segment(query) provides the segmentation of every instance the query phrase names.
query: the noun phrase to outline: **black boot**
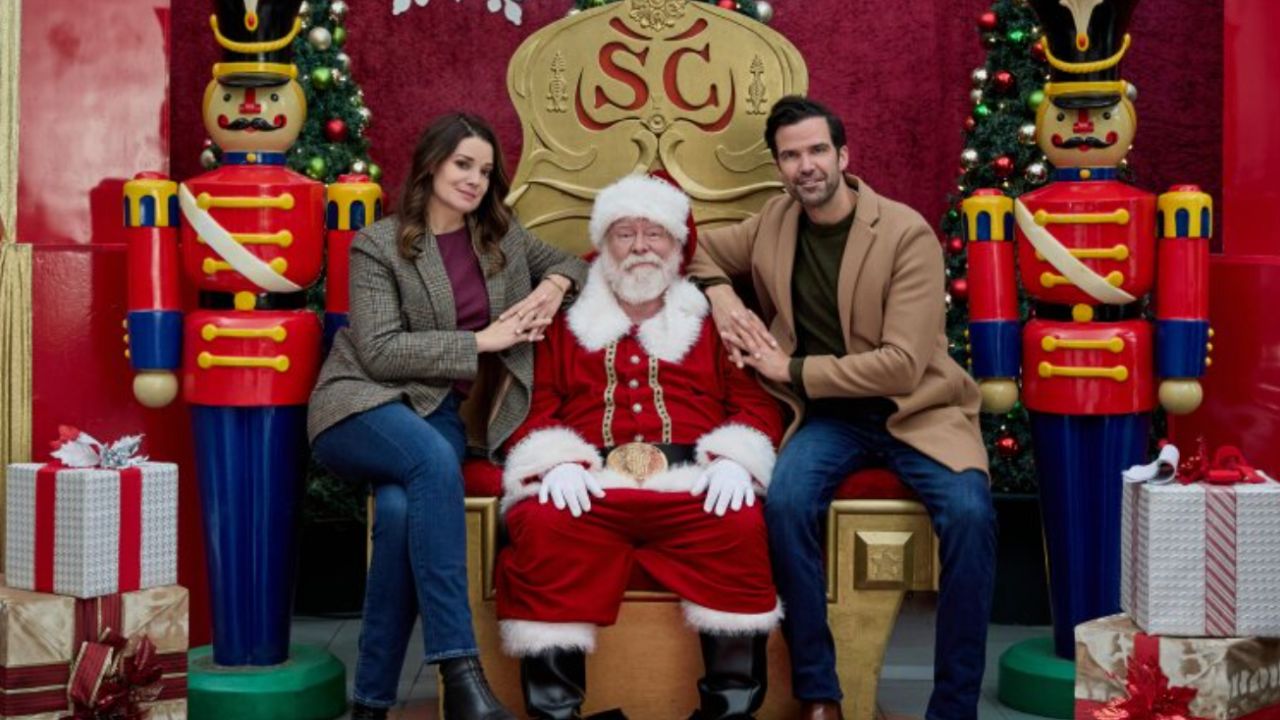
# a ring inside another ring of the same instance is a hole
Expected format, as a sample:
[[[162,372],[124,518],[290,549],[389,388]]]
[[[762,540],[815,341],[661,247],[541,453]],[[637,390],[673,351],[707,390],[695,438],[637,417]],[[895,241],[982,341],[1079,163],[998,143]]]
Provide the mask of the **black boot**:
[[[767,634],[743,636],[719,636],[702,633],[700,639],[706,675],[698,682],[700,708],[691,716],[691,720],[748,720],[762,706],[767,689]]]
[[[444,661],[439,665],[443,688],[443,720],[517,720],[515,716],[502,706],[490,690],[478,657],[463,657]]]
[[[350,716],[350,720],[386,720],[388,713],[388,709],[384,708],[377,708],[369,706],[357,702],[353,704]]]
[[[532,720],[578,720],[582,717],[580,713],[585,696],[586,669],[584,652],[575,650],[551,649],[521,659],[521,682],[527,711]]]

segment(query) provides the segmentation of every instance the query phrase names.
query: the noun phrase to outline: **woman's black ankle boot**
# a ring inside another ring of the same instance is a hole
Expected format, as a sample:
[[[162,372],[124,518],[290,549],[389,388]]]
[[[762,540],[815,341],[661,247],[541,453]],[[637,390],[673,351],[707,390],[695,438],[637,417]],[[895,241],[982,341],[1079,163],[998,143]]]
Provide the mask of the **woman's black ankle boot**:
[[[371,707],[357,702],[353,704],[350,716],[350,720],[386,720],[388,713],[388,709]]]
[[[444,720],[517,720],[516,716],[511,713],[497,700],[489,686],[477,657],[466,657],[447,660],[439,664],[443,688]]]

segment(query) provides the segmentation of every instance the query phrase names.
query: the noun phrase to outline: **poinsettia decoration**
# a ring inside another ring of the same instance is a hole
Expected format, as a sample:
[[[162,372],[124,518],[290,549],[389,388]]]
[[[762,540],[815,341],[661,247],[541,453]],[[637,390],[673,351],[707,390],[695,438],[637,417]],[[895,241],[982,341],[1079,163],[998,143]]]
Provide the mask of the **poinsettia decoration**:
[[[1092,716],[1096,720],[1207,720],[1209,719],[1191,715],[1190,704],[1199,692],[1195,687],[1170,687],[1170,680],[1159,664],[1158,656],[1138,658],[1136,652],[1130,658],[1127,666],[1126,697],[1113,699],[1100,708],[1094,710]]]
[[[65,466],[71,468],[90,468],[119,469],[136,465],[146,462],[148,458],[138,453],[144,435],[127,435],[109,444],[103,444],[92,436],[70,425],[59,425],[59,439],[51,442],[53,449],[52,456]]]

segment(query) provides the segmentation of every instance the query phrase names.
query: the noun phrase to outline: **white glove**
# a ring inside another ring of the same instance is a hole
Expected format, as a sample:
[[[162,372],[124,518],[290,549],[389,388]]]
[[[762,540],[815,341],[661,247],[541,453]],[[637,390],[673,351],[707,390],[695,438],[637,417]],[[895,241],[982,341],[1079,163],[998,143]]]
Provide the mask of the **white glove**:
[[[755,496],[751,476],[747,470],[737,462],[726,459],[717,459],[699,477],[691,491],[694,496],[707,492],[703,510],[723,517],[728,509],[738,511],[745,505],[749,507],[755,505]]]
[[[603,499],[605,493],[599,482],[593,475],[580,465],[575,463],[563,463],[554,467],[543,476],[539,493],[539,503],[546,504],[550,498],[557,509],[563,510],[567,507],[574,517],[578,517],[591,509],[590,495]]]

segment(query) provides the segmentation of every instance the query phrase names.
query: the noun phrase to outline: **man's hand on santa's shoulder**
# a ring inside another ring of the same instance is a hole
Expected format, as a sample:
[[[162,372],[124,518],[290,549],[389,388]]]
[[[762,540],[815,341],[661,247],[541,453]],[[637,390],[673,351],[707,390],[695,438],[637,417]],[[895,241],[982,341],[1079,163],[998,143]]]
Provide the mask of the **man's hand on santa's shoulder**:
[[[563,463],[554,467],[543,476],[539,493],[539,503],[546,504],[550,498],[556,508],[561,510],[568,509],[575,518],[591,510],[590,497],[603,498],[605,493],[598,480],[581,465],[574,463]]]
[[[743,466],[732,460],[721,458],[712,462],[699,477],[691,491],[692,496],[706,493],[704,511],[723,517],[727,510],[739,511],[744,505],[751,508],[755,503],[755,495],[751,475]]]

